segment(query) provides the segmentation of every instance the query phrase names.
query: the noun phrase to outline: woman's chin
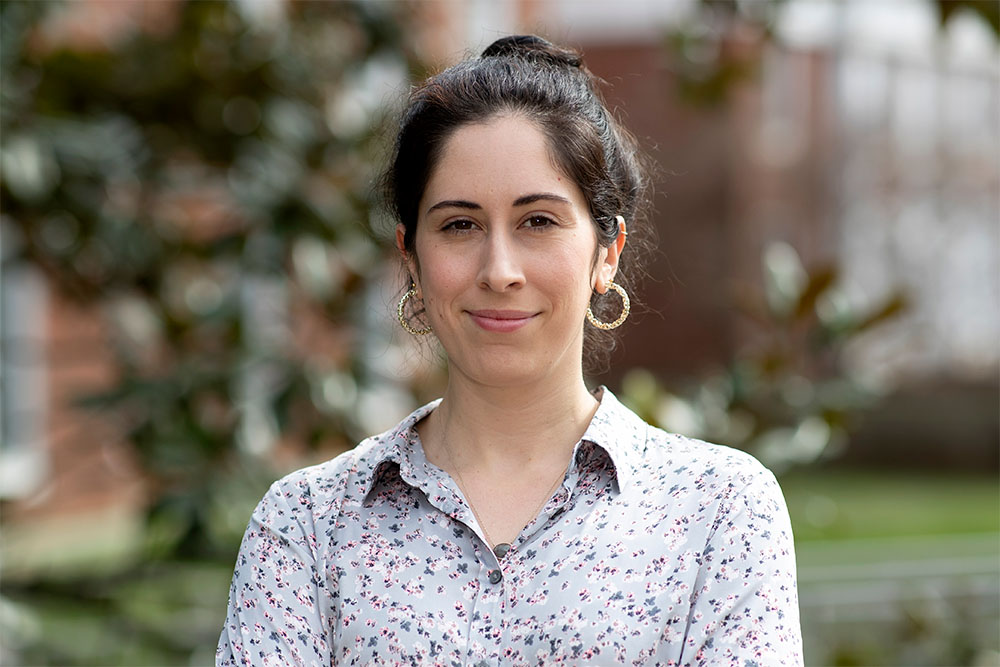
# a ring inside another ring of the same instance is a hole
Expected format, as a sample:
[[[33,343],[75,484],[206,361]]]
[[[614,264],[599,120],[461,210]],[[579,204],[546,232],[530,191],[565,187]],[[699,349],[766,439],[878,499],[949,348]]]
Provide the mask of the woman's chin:
[[[540,379],[540,374],[537,369],[521,368],[516,365],[505,365],[483,364],[474,368],[458,371],[464,376],[470,379],[477,384],[490,387],[517,387],[532,383]]]
[[[521,353],[505,353],[501,351],[479,355],[470,363],[457,363],[449,360],[449,373],[462,375],[477,384],[492,387],[524,387],[543,382],[557,374],[555,359],[549,355],[530,355]]]

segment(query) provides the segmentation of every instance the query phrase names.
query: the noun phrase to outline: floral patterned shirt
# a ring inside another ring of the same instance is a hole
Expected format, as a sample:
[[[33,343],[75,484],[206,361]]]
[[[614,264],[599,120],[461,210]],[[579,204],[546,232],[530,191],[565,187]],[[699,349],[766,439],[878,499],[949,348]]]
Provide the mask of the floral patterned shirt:
[[[563,482],[500,559],[487,545],[482,531],[453,478],[426,459],[414,425],[436,407],[437,401],[417,410],[395,428],[326,463],[298,471],[275,483],[254,512],[237,560],[226,621],[217,652],[218,665],[434,664],[439,665],[711,665],[768,666],[802,664],[792,533],[784,501],[773,475],[746,453],[668,433],[647,425],[605,389],[597,412],[574,452]]]

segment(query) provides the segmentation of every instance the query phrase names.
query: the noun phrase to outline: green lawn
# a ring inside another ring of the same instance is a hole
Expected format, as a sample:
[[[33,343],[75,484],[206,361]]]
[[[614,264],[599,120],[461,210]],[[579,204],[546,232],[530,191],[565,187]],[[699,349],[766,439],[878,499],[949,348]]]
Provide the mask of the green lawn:
[[[800,608],[807,666],[907,666],[1000,665],[1000,651],[996,629],[1000,623],[1000,482],[995,475],[940,475],[862,471],[820,470],[795,472],[780,478],[795,531]]]
[[[1000,533],[1000,478],[995,474],[973,475],[875,472],[871,471],[815,470],[789,473],[780,480],[788,505],[797,541],[882,538],[886,537]]]

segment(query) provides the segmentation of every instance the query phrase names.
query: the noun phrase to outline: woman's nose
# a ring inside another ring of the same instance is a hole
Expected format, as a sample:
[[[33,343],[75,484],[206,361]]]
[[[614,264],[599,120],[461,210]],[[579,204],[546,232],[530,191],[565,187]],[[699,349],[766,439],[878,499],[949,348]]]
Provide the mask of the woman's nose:
[[[501,292],[524,284],[524,276],[519,256],[514,240],[501,232],[494,232],[487,235],[482,251],[478,281],[480,286],[497,292]]]

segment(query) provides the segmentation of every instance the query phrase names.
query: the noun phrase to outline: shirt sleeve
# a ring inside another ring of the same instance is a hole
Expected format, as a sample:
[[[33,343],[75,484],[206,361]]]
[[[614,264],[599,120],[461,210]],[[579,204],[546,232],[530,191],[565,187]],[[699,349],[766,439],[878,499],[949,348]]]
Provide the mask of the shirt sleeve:
[[[684,665],[799,666],[803,664],[797,593],[794,549],[791,527],[785,502],[773,474],[755,462],[749,483],[724,498],[706,546],[693,597],[682,660]]]
[[[241,545],[230,590],[227,618],[220,637],[216,658],[217,666],[331,665],[331,649],[328,637],[327,613],[329,596],[324,577],[317,563],[315,530],[312,523],[311,500],[306,481],[295,483],[276,482],[255,509]]]

